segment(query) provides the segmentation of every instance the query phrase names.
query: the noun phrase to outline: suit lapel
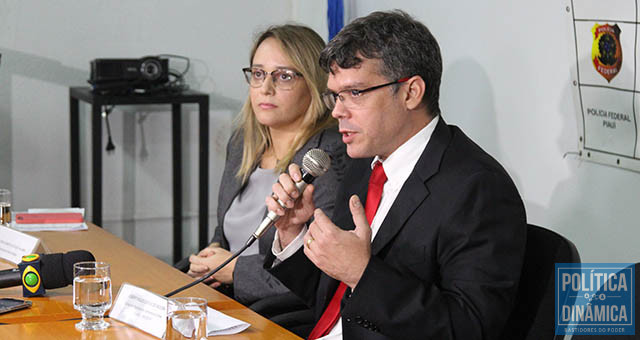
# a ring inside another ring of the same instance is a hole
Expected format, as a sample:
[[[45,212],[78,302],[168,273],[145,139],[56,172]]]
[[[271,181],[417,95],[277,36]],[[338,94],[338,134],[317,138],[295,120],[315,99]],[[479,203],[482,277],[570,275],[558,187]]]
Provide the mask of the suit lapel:
[[[372,171],[370,167],[373,158],[357,159],[351,160],[351,165],[345,174],[341,184],[345,187],[344,193],[339,192],[336,198],[334,213],[332,220],[336,225],[345,230],[352,230],[355,228],[349,206],[349,200],[351,196],[355,194],[360,198],[361,202],[366,202],[367,191],[368,187],[368,181]]]
[[[440,117],[437,125],[428,143],[420,157],[414,169],[404,184],[382,224],[376,236],[372,245],[372,255],[379,253],[394,237],[404,226],[407,220],[418,207],[430,194],[426,182],[434,175],[438,172],[444,151],[448,145],[451,138],[450,132],[444,120]]]
[[[351,164],[342,181],[342,185],[345,193],[339,192],[336,198],[334,213],[332,220],[339,227],[346,230],[353,230],[354,226],[352,216],[349,207],[348,201],[352,194],[356,194],[362,202],[365,202],[369,178],[371,173],[370,165],[373,158],[359,159],[351,160]],[[320,281],[318,287],[317,303],[318,307],[316,316],[318,319],[329,303],[334,294],[339,283],[339,281],[332,278],[323,272],[321,272]]]

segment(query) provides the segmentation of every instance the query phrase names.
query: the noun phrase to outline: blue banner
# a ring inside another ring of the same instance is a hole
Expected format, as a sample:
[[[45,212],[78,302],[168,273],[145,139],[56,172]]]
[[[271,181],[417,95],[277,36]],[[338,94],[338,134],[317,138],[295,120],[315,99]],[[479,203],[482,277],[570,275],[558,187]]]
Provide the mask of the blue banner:
[[[627,263],[556,263],[555,268],[555,282],[556,306],[555,310],[556,334],[564,335],[569,334],[594,335],[635,335],[635,324],[634,265]]]
[[[328,22],[329,40],[333,39],[333,38],[342,28],[344,24],[344,9],[343,0],[328,0],[328,13],[327,11],[328,18]]]

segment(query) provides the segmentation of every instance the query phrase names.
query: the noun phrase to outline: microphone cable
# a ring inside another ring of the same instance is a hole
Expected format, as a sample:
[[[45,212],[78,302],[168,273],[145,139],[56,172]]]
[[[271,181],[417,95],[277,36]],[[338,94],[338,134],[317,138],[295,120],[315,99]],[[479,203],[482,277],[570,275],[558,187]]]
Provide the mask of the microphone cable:
[[[295,183],[299,193],[303,192],[307,184],[311,184],[315,178],[320,176],[328,171],[331,163],[330,157],[322,150],[318,149],[311,149],[304,155],[302,163],[302,181]],[[204,281],[216,273],[230,262],[237,257],[250,246],[268,230],[280,217],[275,212],[269,211],[267,215],[253,234],[249,237],[244,246],[237,251],[230,257],[217,267],[199,279],[173,291],[165,295],[165,297],[170,297],[184,290]],[[278,199],[278,202],[282,208],[286,209],[285,204]]]
[[[230,257],[217,267],[199,279],[190,283],[171,292],[163,296],[168,298],[174,295],[195,285],[204,281],[216,273],[230,262],[237,257],[256,241],[257,239],[253,234],[247,241],[244,246],[237,251]]]

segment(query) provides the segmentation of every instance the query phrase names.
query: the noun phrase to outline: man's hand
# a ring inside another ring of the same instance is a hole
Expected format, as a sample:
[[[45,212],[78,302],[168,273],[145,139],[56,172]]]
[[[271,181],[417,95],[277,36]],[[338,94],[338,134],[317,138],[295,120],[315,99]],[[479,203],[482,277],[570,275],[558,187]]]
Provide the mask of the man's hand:
[[[216,268],[230,257],[233,255],[225,249],[218,247],[207,247],[198,253],[198,255],[191,255],[189,259],[191,264],[188,274],[193,277],[201,277],[208,272]],[[219,286],[223,283],[230,284],[233,282],[233,273],[237,259],[236,258],[221,269],[208,280],[204,283],[210,283],[211,286],[215,288]]]
[[[315,208],[312,198],[314,190],[314,185],[308,185],[303,192],[301,199],[295,201],[300,195],[294,183],[301,181],[302,177],[299,166],[292,163],[289,167],[289,174],[284,173],[280,175],[279,182],[274,184],[272,188],[273,192],[273,196],[267,196],[265,202],[269,210],[274,212],[281,216],[274,226],[278,229],[278,235],[282,249],[284,248],[299,234],[305,224],[311,217]],[[288,210],[283,209],[277,201],[278,200],[284,203]]]
[[[350,208],[355,226],[354,230],[346,231],[339,228],[319,209],[315,210],[314,215],[315,219],[304,238],[305,244],[304,251],[307,257],[321,270],[333,278],[343,282],[354,290],[371,258],[371,229],[367,221],[364,209],[358,197],[354,194],[350,199]]]

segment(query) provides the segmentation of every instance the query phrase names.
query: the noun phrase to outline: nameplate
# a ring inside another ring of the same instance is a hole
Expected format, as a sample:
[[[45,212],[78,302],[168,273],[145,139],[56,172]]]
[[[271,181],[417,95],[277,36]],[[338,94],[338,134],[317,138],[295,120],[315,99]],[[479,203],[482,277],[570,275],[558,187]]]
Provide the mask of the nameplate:
[[[121,287],[116,298],[114,305],[110,313],[110,318],[117,320],[132,326],[152,335],[159,338],[163,337],[166,326],[166,319],[167,299],[156,294],[130,284],[124,283]]]
[[[163,338],[166,328],[167,302],[167,298],[127,283],[123,283],[118,293],[109,317],[139,329],[159,338]],[[211,308],[207,307],[207,336],[236,334],[243,331],[251,326],[249,323],[233,318]]]
[[[40,243],[39,239],[35,237],[0,225],[0,258],[7,260],[16,264],[20,263],[23,255],[32,254],[38,247]]]

